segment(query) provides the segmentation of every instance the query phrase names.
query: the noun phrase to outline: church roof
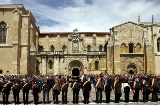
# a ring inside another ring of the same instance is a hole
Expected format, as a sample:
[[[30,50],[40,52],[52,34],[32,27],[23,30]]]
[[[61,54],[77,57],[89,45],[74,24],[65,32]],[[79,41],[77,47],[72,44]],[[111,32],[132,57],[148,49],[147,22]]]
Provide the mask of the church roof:
[[[40,32],[40,35],[66,35],[73,34],[73,32]],[[77,32],[80,34],[92,35],[92,34],[105,35],[110,35],[110,32]]]
[[[133,24],[143,27],[145,27],[141,25],[130,21],[123,23],[118,25],[111,28],[110,29],[110,30],[117,27],[122,26],[122,25],[130,23]]]

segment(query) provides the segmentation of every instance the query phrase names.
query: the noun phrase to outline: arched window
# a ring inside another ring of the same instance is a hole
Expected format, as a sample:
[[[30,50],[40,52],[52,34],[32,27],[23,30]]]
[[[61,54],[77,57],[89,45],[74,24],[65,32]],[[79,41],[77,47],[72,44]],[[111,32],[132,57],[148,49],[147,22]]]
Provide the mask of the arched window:
[[[95,70],[98,70],[99,66],[99,61],[95,61]]]
[[[104,51],[107,52],[107,47],[108,41],[104,46]]]
[[[51,60],[48,62],[49,68],[50,69],[54,68],[53,67],[53,62]]]
[[[121,46],[121,53],[126,53],[126,44],[123,43]]]
[[[90,52],[91,50],[91,46],[89,44],[87,47],[87,51]]]
[[[101,44],[99,47],[99,51],[102,52],[103,46]]]
[[[38,51],[43,51],[44,47],[43,49],[43,46],[39,46]]]
[[[133,53],[133,49],[134,47],[133,43],[129,43],[129,53]]]
[[[54,46],[50,46],[52,47],[50,48],[53,53],[55,49]]]
[[[136,46],[136,53],[140,53],[141,51],[141,46],[139,42]]]
[[[160,36],[157,40],[157,52],[160,52]]]
[[[39,71],[39,67],[40,63],[37,59],[36,66],[36,71]]]
[[[62,49],[64,52],[66,50],[66,46],[63,46]]]
[[[6,23],[3,21],[1,21],[0,24],[0,43],[6,43],[6,31],[7,33]]]

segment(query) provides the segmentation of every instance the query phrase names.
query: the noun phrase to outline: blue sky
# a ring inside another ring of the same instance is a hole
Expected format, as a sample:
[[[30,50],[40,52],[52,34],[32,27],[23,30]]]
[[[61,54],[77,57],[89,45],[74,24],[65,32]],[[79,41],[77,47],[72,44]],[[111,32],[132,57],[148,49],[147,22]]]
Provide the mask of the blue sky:
[[[23,4],[26,9],[31,11],[37,21],[36,24],[40,27],[40,31],[43,32],[69,32],[74,31],[72,30],[76,28],[81,32],[109,32],[109,29],[114,26],[121,24],[125,22],[130,21],[137,23],[138,19],[139,14],[140,15],[141,21],[144,22],[151,22],[152,18],[152,15],[154,15],[154,21],[158,22],[159,21],[160,23],[160,0],[0,0],[0,4]]]

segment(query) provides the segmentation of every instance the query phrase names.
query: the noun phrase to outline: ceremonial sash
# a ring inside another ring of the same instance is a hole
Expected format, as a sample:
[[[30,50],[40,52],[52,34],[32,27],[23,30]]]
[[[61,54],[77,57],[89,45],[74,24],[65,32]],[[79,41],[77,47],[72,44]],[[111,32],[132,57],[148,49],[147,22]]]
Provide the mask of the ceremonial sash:
[[[33,87],[36,85],[35,83],[32,87],[32,89],[33,91]]]
[[[29,83],[25,83],[22,88],[22,92],[23,90],[23,88]]]
[[[105,88],[107,85],[106,83],[104,86],[104,91],[105,93]]]
[[[1,91],[5,91],[4,90],[7,85],[8,84],[10,83],[6,83],[3,87]]]
[[[57,84],[55,84],[52,88],[53,91],[54,89],[55,88]]]
[[[143,84],[145,84],[145,80],[143,80]],[[142,93],[144,89],[145,88],[142,88]]]
[[[115,80],[114,85],[114,90],[117,82],[117,81],[118,80]]]
[[[65,85],[64,83],[61,88],[61,93],[62,91],[62,90]]]
[[[133,88],[134,90],[136,86],[136,81],[134,81]]]
[[[154,77],[152,80],[152,84],[151,86],[153,89],[153,86],[155,81]]]
[[[97,87],[99,85],[100,81],[101,80],[98,80],[95,87]]]
[[[44,88],[45,84],[43,84],[42,88]]]
[[[72,87],[72,89],[73,89],[76,83],[75,81]]]
[[[85,83],[84,82],[83,87],[86,86],[84,85],[89,81],[85,81]]]

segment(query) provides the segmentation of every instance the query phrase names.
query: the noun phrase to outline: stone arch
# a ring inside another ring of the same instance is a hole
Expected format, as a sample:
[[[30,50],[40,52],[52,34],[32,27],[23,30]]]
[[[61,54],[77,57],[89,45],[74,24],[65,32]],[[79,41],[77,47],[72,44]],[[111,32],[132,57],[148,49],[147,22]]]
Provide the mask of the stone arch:
[[[129,71],[128,72],[129,68],[128,69],[129,65],[135,65],[136,69],[134,69],[135,71],[133,72],[136,72],[138,74],[143,74],[144,72],[143,61],[142,61],[137,58],[126,58],[123,62],[122,60],[121,66],[122,74],[128,73]]]
[[[141,53],[141,49],[142,47],[140,43],[137,43],[136,46],[136,53]]]
[[[160,37],[158,37],[157,40],[157,52],[160,52]]]
[[[121,45],[121,53],[126,53],[127,52],[126,49],[126,45],[127,44],[123,43]]]
[[[82,62],[78,60],[73,60],[69,62],[68,65],[68,71],[69,69],[68,74],[69,75],[78,76],[84,73],[84,66]],[[74,72],[74,70],[75,70],[75,71]],[[76,74],[76,72],[77,72],[77,73]]]
[[[129,52],[127,53],[134,53],[134,42],[133,44],[132,42],[128,44],[128,50]]]

